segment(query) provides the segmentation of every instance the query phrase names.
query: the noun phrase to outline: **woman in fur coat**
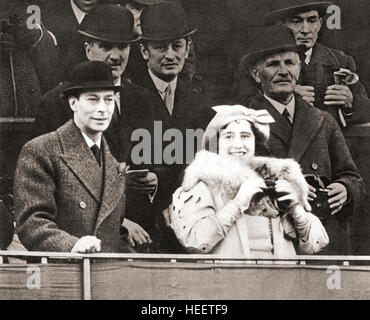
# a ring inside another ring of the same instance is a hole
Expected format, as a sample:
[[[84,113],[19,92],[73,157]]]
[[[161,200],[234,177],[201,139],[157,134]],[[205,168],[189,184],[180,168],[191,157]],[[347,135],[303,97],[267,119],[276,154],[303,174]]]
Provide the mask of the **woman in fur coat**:
[[[242,256],[250,258],[291,258],[298,254],[312,254],[321,250],[329,241],[327,234],[319,219],[309,212],[311,208],[307,201],[308,187],[297,162],[291,159],[280,159],[268,157],[267,143],[269,135],[269,123],[275,122],[266,110],[257,111],[236,105],[212,107],[217,113],[209,124],[203,138],[203,146],[205,150],[198,152],[194,160],[186,169],[182,186],[175,191],[170,212],[171,226],[180,242],[187,251],[195,253],[210,253],[228,256]]]

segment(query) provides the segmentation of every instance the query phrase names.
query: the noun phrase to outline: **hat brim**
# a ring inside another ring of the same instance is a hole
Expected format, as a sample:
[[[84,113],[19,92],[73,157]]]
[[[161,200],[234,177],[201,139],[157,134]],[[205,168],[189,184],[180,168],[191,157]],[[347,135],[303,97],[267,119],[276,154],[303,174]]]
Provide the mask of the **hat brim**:
[[[134,33],[131,37],[125,38],[126,39],[112,37],[112,35],[110,34],[100,33],[102,34],[93,34],[80,30],[78,30],[78,33],[87,37],[101,41],[105,42],[114,43],[134,43],[140,40],[140,35],[135,35]]]
[[[195,28],[184,34],[170,36],[166,37],[166,36],[159,37],[148,35],[143,34],[141,37],[142,40],[153,41],[162,41],[173,40],[178,39],[185,38],[197,32],[198,30]]]
[[[306,47],[303,45],[287,45],[285,46],[281,46],[277,48],[271,48],[267,50],[262,50],[250,53],[243,56],[241,60],[243,61],[245,66],[247,67],[251,66],[263,58],[267,56],[272,55],[276,53],[290,51],[296,52],[299,54],[305,51]]]
[[[264,16],[264,19],[265,23],[272,23],[276,21],[280,20],[286,17],[288,13],[292,11],[305,10],[315,9],[320,10],[326,10],[327,7],[334,4],[331,2],[313,2],[302,5],[300,5],[288,7],[277,10],[272,11],[268,13]]]
[[[133,0],[136,2],[143,5],[153,5],[158,4],[164,1],[165,0]]]
[[[97,90],[101,90],[103,91],[108,90],[114,90],[112,91],[117,92],[123,87],[121,86],[108,86],[90,85],[82,85],[80,86],[75,86],[66,88],[62,93],[63,96],[66,97],[72,92],[80,91]]]

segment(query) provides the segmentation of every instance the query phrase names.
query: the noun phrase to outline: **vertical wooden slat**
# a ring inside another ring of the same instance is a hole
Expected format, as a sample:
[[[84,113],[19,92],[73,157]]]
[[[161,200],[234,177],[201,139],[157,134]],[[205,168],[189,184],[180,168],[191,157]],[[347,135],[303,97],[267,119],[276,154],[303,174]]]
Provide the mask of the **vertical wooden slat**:
[[[2,261],[4,260],[2,255],[1,257],[0,255],[0,264],[1,264],[5,263]]]
[[[84,260],[83,258],[83,299],[86,300],[91,300],[91,277],[90,260],[89,258],[85,258]]]

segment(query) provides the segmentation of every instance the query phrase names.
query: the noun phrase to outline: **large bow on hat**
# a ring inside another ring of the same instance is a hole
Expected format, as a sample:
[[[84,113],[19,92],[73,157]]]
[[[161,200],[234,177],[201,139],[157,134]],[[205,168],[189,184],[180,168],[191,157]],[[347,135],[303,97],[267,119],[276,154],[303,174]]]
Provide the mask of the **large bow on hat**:
[[[262,133],[266,140],[269,138],[269,124],[275,122],[271,115],[269,114],[267,110],[256,110],[247,108],[241,105],[220,105],[211,108],[216,111],[216,114],[212,120],[210,121],[204,134],[202,144],[204,148],[209,141],[215,137],[216,137],[219,131],[230,123],[237,120],[246,120],[254,124],[255,128]]]

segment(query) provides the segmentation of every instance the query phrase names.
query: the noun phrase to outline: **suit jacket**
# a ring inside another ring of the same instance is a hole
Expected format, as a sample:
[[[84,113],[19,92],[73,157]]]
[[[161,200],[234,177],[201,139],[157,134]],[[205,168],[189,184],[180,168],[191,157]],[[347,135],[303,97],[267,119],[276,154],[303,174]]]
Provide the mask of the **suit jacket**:
[[[182,134],[183,139],[181,141],[177,140],[175,153],[177,154],[182,151],[182,163],[169,165],[165,164],[160,168],[162,177],[157,174],[159,182],[158,185],[159,189],[152,204],[146,199],[136,194],[131,194],[128,189],[127,208],[127,217],[143,226],[158,243],[162,243],[155,251],[164,251],[178,253],[183,251],[182,247],[177,242],[176,237],[171,233],[166,235],[166,230],[169,231],[163,224],[161,212],[170,205],[172,198],[172,194],[181,183],[183,172],[186,166],[187,156],[194,154],[193,150],[187,147],[186,134],[186,129],[204,129],[212,117],[211,111],[206,106],[204,97],[189,86],[188,82],[184,82],[178,79],[172,115],[169,113],[167,108],[147,71],[138,84],[152,92],[153,98],[153,103],[152,114],[147,113],[146,116],[151,122],[158,121],[162,124],[162,133],[169,129],[178,129]],[[162,143],[162,150],[164,150],[169,143],[161,139]],[[151,166],[154,170],[156,174],[159,170],[154,166]],[[154,146],[152,154],[159,151]],[[141,208],[137,211],[139,203]],[[191,156],[189,161],[193,160]]]
[[[283,117],[268,101],[263,95],[259,94],[249,101],[249,107],[255,109],[266,109],[276,121],[269,126],[271,131],[269,143],[273,156],[280,158],[294,158],[301,166],[304,174],[315,174],[326,178],[330,182],[340,182],[344,184],[349,192],[350,202],[338,213],[325,219],[323,223],[329,233],[330,244],[324,249],[322,253],[341,254],[348,253],[349,239],[345,232],[346,218],[360,207],[365,193],[364,184],[356,166],[353,161],[340,128],[331,115],[318,109],[313,108],[298,95],[295,95],[296,101],[294,120],[292,132],[289,125]],[[242,100],[242,104],[247,102]]]
[[[339,70],[341,68],[345,68],[351,70],[352,72],[356,72],[356,65],[354,59],[350,56],[341,51],[330,48],[320,43],[316,43],[313,49],[310,63],[307,66],[303,61],[300,79],[301,83],[307,85],[311,85],[315,87],[315,105],[316,107],[328,112],[340,123],[338,112],[338,106],[327,106],[323,104],[324,95],[326,88],[334,83],[333,71]],[[353,85],[348,85],[353,95],[353,101],[354,115],[351,117],[345,117],[346,123],[348,124],[356,124],[370,122],[370,99],[368,98],[366,90],[364,86],[361,82],[358,82]]]
[[[333,71],[343,68],[356,72],[356,65],[352,57],[339,50],[332,49],[317,42],[313,49],[311,60],[308,66],[302,61],[302,67],[299,82],[304,85],[310,85],[315,87],[315,101],[314,106],[328,112],[340,123],[338,112],[338,106],[327,106],[323,104],[324,95],[326,88],[334,83]],[[367,95],[366,89],[362,83],[360,82],[349,86],[354,98],[353,102],[354,114],[352,117],[345,117],[347,125],[365,123],[370,121],[370,100]],[[247,100],[258,94],[259,88],[251,77],[242,58],[235,76],[235,81],[231,93],[231,101]]]
[[[19,158],[16,173],[14,191],[15,211],[17,219],[17,229],[20,240],[28,250],[45,251],[62,251],[69,252],[80,237],[88,235],[93,235],[102,240],[102,252],[118,252],[123,250],[120,232],[125,212],[124,179],[118,170],[119,163],[112,156],[103,137],[102,143],[103,159],[103,183],[100,175],[96,173],[100,168],[77,126],[71,120],[56,131],[39,137],[26,144],[22,150]]]

